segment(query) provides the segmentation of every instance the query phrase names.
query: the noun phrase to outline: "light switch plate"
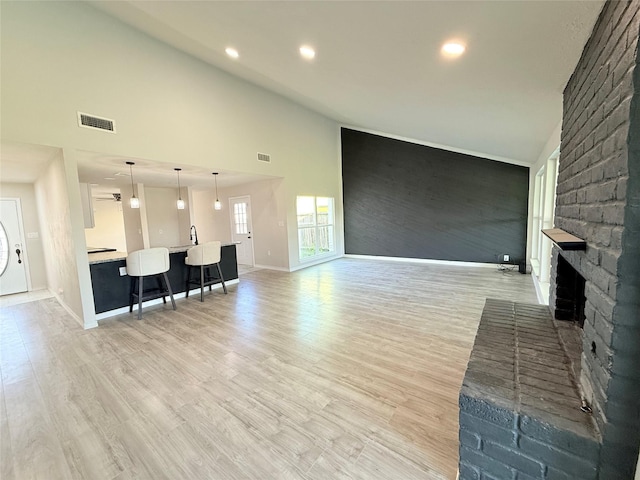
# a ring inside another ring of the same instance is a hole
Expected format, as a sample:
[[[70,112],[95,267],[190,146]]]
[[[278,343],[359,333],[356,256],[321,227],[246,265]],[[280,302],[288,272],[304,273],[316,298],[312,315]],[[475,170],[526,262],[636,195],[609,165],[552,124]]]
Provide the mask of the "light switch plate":
[[[28,232],[27,234],[27,238],[31,239],[35,239],[39,238],[39,233],[37,232]]]
[[[127,274],[126,267],[119,267],[119,272],[120,276],[126,276]]]

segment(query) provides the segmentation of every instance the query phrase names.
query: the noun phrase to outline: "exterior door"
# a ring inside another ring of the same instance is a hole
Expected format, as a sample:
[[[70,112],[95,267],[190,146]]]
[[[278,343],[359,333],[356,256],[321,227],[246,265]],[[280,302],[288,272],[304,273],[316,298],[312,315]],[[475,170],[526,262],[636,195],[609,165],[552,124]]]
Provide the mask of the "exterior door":
[[[27,280],[22,238],[21,217],[18,200],[14,199],[0,199],[0,295],[12,294],[27,291]]]
[[[252,233],[251,208],[250,196],[243,196],[229,198],[230,206],[232,241],[236,243],[237,257],[238,264],[254,266],[254,255]]]

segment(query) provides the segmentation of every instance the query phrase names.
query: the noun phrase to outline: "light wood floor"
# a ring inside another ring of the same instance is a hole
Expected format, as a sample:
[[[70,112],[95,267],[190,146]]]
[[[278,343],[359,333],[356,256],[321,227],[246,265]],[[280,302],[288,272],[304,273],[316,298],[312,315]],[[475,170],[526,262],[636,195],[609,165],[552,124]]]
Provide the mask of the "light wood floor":
[[[0,369],[3,393],[0,403],[0,479],[114,479],[454,479],[457,466],[458,392],[486,296],[537,303],[530,276],[502,273],[490,269],[409,264],[345,258],[290,274],[265,270],[247,273],[226,295],[214,290],[200,304],[198,295],[178,301],[178,311],[162,305],[146,308],[141,322],[128,314],[101,322],[100,327],[84,332],[53,299],[2,308],[0,319]]]

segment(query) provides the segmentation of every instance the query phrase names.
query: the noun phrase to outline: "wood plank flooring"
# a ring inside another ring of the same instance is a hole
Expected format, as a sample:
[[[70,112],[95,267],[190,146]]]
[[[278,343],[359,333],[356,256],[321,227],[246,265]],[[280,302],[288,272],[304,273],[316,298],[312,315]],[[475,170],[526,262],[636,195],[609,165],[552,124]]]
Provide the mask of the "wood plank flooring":
[[[359,259],[342,259],[289,274],[265,270],[248,272],[226,296],[217,291],[208,293],[203,304],[196,297],[179,300],[177,312],[164,305],[145,308],[142,321],[129,314],[102,321],[97,329],[83,331],[53,298],[2,308],[0,318],[0,372],[3,386],[0,402],[0,476],[3,480],[56,479],[124,480],[129,479],[455,479],[457,466],[458,394],[484,302],[487,297],[537,303],[530,276],[502,273],[491,269],[398,263]]]

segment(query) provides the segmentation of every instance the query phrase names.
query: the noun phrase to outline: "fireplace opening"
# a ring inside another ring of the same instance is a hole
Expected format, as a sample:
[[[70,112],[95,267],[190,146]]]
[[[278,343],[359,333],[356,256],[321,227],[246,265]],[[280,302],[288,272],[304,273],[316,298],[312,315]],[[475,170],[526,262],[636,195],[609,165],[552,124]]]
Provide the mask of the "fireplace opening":
[[[556,301],[554,314],[557,320],[574,321],[583,329],[585,318],[584,310],[586,301],[585,294],[585,279],[571,265],[562,255],[558,255],[558,259],[556,275]]]

